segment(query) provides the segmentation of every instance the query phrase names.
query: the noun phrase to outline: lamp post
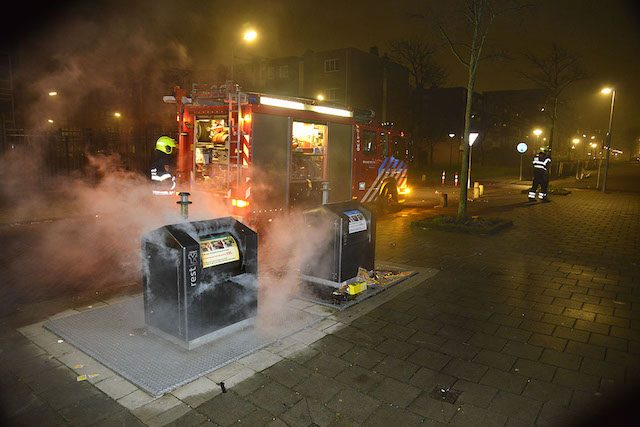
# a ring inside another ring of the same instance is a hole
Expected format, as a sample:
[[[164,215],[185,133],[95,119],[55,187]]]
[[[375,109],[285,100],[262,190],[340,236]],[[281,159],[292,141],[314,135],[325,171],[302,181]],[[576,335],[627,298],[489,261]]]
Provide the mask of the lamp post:
[[[471,176],[472,154],[472,147],[479,134],[479,133],[475,132],[471,132],[469,135],[469,158],[468,175],[468,179],[467,188],[471,188],[470,184],[471,182],[470,178]]]
[[[243,35],[243,40],[246,42],[250,42],[254,41],[257,37],[257,33],[255,30],[251,29],[246,31]],[[231,59],[231,69],[230,71],[232,83],[234,80],[234,70],[235,54],[235,50],[236,44],[234,41],[232,44],[231,54],[232,52]]]
[[[611,93],[611,102],[608,132],[606,136],[606,148],[605,146],[606,153],[604,174],[603,183],[603,193],[606,192],[607,180],[608,176],[609,160],[611,144],[612,130],[612,125],[614,110],[615,100],[615,96],[616,92],[615,89],[605,88],[601,92],[605,94]]]
[[[450,133],[447,135],[451,138],[450,147],[450,162],[449,166],[451,167],[452,166],[452,162],[453,144],[453,138],[456,136],[455,133]]]

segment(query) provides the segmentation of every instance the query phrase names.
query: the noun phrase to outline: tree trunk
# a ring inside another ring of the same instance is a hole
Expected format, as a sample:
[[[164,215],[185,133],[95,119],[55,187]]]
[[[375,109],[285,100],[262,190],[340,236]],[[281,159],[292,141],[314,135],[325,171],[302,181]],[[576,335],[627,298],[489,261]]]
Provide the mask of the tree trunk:
[[[471,128],[471,116],[472,110],[473,94],[475,83],[477,64],[476,60],[472,57],[469,68],[469,77],[467,89],[467,95],[465,113],[465,121],[462,145],[462,149],[460,179],[460,194],[458,206],[458,211],[457,220],[462,221],[467,220],[467,184],[469,176],[468,172],[470,156],[469,136]]]

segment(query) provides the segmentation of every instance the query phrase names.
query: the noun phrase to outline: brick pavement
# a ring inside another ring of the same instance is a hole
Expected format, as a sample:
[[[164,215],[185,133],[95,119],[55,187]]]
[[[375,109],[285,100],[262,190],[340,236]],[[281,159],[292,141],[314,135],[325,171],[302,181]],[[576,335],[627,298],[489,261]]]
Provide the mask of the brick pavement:
[[[436,276],[408,290],[384,297],[387,301],[365,313],[355,307],[338,314],[294,339],[287,339],[244,364],[236,362],[179,391],[155,400],[138,391],[121,397],[118,405],[101,387],[75,382],[75,373],[20,334],[7,327],[1,335],[2,387],[13,391],[5,405],[5,413],[21,424],[122,425],[150,424],[193,425],[408,425],[449,423],[459,425],[558,425],[594,416],[628,387],[639,384],[640,327],[638,254],[640,230],[640,195],[578,191],[544,205],[524,206],[519,191],[488,190],[488,203],[474,202],[470,211],[512,219],[515,227],[497,236],[484,237],[412,229],[409,223],[425,214],[420,209],[408,209],[379,220],[377,259],[441,270]],[[453,404],[429,397],[435,389],[460,393]],[[212,386],[223,379],[230,386],[227,394]],[[166,408],[161,417],[149,418],[154,408]]]

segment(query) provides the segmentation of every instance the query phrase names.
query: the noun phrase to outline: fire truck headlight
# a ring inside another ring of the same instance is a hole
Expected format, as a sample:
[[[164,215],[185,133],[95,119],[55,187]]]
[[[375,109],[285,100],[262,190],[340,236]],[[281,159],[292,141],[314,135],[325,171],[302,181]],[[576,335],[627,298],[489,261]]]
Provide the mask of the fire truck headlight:
[[[400,194],[409,194],[410,192],[410,188],[408,187],[403,187],[405,188],[400,188],[399,191]]]

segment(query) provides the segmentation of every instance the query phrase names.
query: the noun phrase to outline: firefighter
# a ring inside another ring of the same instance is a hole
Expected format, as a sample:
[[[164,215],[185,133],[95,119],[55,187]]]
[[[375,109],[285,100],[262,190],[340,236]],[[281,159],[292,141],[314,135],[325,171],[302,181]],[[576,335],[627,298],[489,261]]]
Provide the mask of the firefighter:
[[[545,202],[550,202],[547,198],[547,194],[549,179],[549,166],[551,162],[551,158],[547,154],[547,149],[543,147],[539,153],[533,158],[533,168],[534,176],[532,186],[528,194],[528,202],[536,202],[536,191],[539,185],[540,186],[540,190],[538,194],[540,201]]]
[[[177,148],[177,144],[175,140],[167,136],[161,136],[156,143],[156,157],[151,168],[151,178],[153,186],[152,194],[161,195],[173,195],[176,186],[175,165],[175,160],[172,155]]]

